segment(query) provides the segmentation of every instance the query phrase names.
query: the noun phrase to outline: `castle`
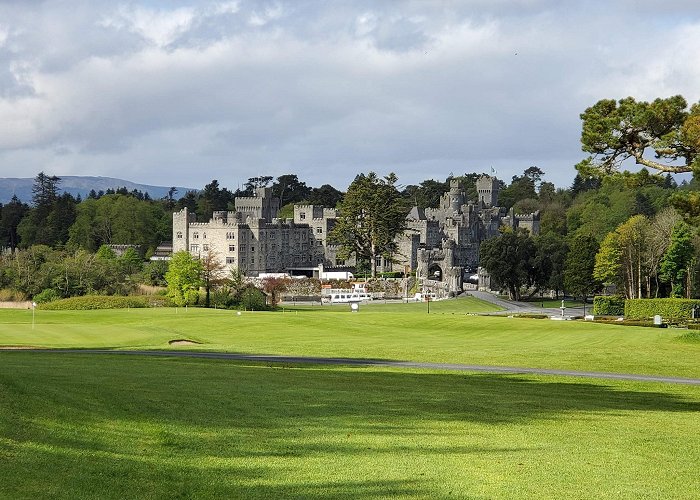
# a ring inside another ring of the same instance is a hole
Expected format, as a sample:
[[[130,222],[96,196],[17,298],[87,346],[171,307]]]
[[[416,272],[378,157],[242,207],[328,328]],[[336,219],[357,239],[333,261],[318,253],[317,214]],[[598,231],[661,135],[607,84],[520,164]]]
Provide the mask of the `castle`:
[[[187,250],[196,257],[214,253],[230,268],[237,268],[250,277],[266,273],[309,273],[318,268],[346,268],[354,266],[355,261],[338,258],[339,248],[328,241],[328,235],[334,226],[338,215],[335,209],[311,205],[295,205],[293,219],[278,219],[279,200],[273,197],[271,188],[258,188],[253,197],[239,197],[235,199],[235,211],[214,212],[210,222],[197,222],[186,208],[173,214],[173,251]],[[449,291],[460,291],[466,276],[475,273],[478,267],[479,249],[481,241],[497,235],[501,225],[526,228],[533,234],[539,233],[539,213],[520,215],[498,206],[499,183],[497,178],[483,175],[476,180],[478,200],[468,201],[457,180],[450,180],[450,190],[442,195],[438,208],[412,209],[407,216],[408,230],[397,238],[398,252],[390,259],[382,259],[378,264],[378,271],[416,271],[419,278],[444,282]]]

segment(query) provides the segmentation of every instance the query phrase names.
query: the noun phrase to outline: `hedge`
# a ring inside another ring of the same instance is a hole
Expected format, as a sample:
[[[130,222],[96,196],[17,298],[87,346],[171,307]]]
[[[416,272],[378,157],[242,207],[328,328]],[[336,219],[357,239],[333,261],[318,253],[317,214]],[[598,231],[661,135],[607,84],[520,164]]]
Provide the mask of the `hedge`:
[[[593,316],[622,316],[625,312],[625,299],[621,296],[596,296],[593,300]]]
[[[656,315],[660,315],[665,320],[686,320],[692,318],[693,306],[700,308],[700,300],[693,299],[663,298],[661,299],[627,299],[625,302],[625,318],[632,319],[645,319],[652,318]]]
[[[162,297],[146,296],[84,296],[72,297],[41,304],[37,308],[47,310],[83,310],[106,309],[133,308],[145,308],[149,307],[170,305],[168,300]]]

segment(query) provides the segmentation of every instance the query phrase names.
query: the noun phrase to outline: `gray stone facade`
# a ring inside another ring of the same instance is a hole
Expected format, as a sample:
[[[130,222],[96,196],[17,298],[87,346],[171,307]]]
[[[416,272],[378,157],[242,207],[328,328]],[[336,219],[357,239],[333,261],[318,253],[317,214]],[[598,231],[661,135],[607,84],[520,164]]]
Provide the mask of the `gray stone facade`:
[[[417,271],[418,277],[423,280],[438,280],[444,282],[450,291],[461,291],[466,274],[476,273],[478,269],[480,243],[499,234],[500,226],[505,225],[514,228],[526,228],[533,234],[539,234],[539,213],[523,215],[517,214],[512,210],[508,213],[503,208],[498,206],[499,182],[495,177],[481,176],[476,181],[478,201],[468,201],[457,180],[450,181],[450,190],[441,197],[439,208],[422,210],[414,207],[409,214],[408,221],[409,230],[398,240],[399,251],[392,269],[397,270],[409,265]],[[416,248],[416,235],[419,242]]]
[[[192,255],[200,257],[212,252],[229,268],[238,268],[248,276],[257,276],[263,273],[282,273],[294,268],[312,268],[321,264],[329,268],[337,265],[337,247],[327,243],[327,236],[335,221],[335,210],[311,206],[295,206],[294,219],[280,219],[276,217],[279,210],[279,199],[273,198],[270,188],[257,189],[254,197],[238,197],[235,201],[235,211],[214,212],[212,219],[208,222],[196,222],[194,214],[190,214],[186,208],[173,214],[173,252],[188,250]]]
[[[271,188],[257,189],[254,197],[240,197],[235,199],[235,211],[215,212],[210,222],[196,222],[193,215],[185,209],[173,214],[173,251],[186,250],[198,257],[213,251],[229,268],[237,268],[249,276],[322,266],[327,270],[354,266],[354,260],[346,261],[338,257],[339,248],[328,243],[328,235],[335,225],[337,216],[336,210],[312,205],[295,205],[293,219],[278,219],[279,200],[272,197]],[[378,271],[417,271],[418,277],[424,280],[443,281],[449,291],[461,291],[465,275],[477,272],[480,243],[486,239],[497,235],[501,226],[524,227],[536,235],[539,231],[539,213],[519,215],[498,206],[498,179],[483,175],[476,182],[478,201],[468,201],[456,180],[451,181],[450,190],[442,196],[438,208],[421,209],[414,207],[407,216],[408,231],[396,239],[398,250],[392,259],[379,262]]]

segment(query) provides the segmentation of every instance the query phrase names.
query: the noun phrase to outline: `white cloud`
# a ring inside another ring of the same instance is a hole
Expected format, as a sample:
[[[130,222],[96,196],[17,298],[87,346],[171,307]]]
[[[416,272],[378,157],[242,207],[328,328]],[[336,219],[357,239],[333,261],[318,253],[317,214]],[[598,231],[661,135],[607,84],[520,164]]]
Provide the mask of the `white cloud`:
[[[139,6],[127,6],[121,5],[115,13],[104,17],[101,24],[106,27],[121,29],[126,29],[138,34],[159,47],[165,47],[190,28],[195,18],[196,10],[190,7],[183,7],[172,10],[158,9],[151,9]]]
[[[29,175],[51,166],[56,174],[127,175],[141,182],[202,186],[212,178],[235,185],[252,175],[296,172],[312,186],[328,182],[343,188],[360,170],[396,171],[404,184],[494,166],[505,179],[536,163],[559,185],[571,184],[574,164],[581,159],[579,113],[600,98],[633,95],[645,99],[681,93],[692,102],[700,97],[700,31],[697,16],[677,16],[694,8],[676,3],[671,17],[636,16],[622,3],[594,2],[566,7],[555,1],[455,2],[446,7],[412,1],[384,3],[354,1],[326,3],[242,1],[168,7],[139,2],[114,6],[110,2],[67,2],[73,9],[50,2],[24,7],[0,7],[0,19],[13,30],[0,28],[0,83],[0,175],[13,176],[20,161]]]

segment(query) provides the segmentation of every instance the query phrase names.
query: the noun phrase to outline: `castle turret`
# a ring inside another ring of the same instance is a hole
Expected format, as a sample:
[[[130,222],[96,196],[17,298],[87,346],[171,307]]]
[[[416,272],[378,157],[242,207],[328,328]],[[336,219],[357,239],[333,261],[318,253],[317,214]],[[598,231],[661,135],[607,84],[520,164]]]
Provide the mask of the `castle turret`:
[[[478,195],[478,201],[486,207],[491,207],[498,206],[499,183],[497,178],[485,175],[481,175],[476,181],[476,187]]]
[[[195,221],[195,214],[189,214],[187,207],[184,207],[181,211],[173,213],[173,252],[189,249],[189,224]]]

